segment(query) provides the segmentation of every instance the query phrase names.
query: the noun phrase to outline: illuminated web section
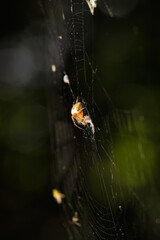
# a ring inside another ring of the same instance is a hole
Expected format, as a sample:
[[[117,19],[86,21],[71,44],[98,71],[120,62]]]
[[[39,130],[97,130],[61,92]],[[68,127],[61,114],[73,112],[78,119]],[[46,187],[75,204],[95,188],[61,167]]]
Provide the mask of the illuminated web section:
[[[94,52],[93,39],[93,17],[85,0],[71,0],[67,2],[64,0],[60,9],[60,13],[63,23],[64,29],[57,35],[63,64],[60,82],[63,86],[63,98],[66,116],[64,117],[66,122],[60,125],[55,127],[55,137],[57,139],[57,178],[58,186],[65,197],[62,202],[62,206],[66,215],[66,219],[65,227],[70,239],[85,239],[90,240],[105,239],[109,240],[124,239],[136,239],[136,234],[143,239],[145,231],[142,226],[147,226],[148,220],[144,215],[145,203],[141,199],[146,182],[152,182],[152,169],[154,165],[154,150],[149,140],[148,141],[140,130],[143,123],[143,116],[133,111],[120,111],[114,108],[112,103],[106,93],[106,89],[100,82],[96,74],[96,70],[93,53]],[[95,128],[95,134],[86,126],[83,131],[78,129],[73,124],[71,120],[71,111],[72,105],[78,96],[85,106],[86,113],[90,115]],[[95,96],[95,91],[99,91],[105,101],[105,107],[110,110],[103,114]],[[132,220],[126,215],[132,211]],[[138,217],[134,215],[134,210],[139,213]],[[144,169],[144,166],[148,161],[148,166]],[[52,67],[54,73],[57,67]],[[142,192],[142,194],[137,194],[138,190]],[[68,78],[63,80],[67,73]],[[96,82],[98,87],[94,89]]]
[[[89,11],[89,10],[85,1],[82,1],[78,0],[76,1],[71,1],[70,4],[69,8],[67,10],[68,11],[70,11],[70,14],[66,15],[66,17],[64,13],[65,19],[66,33],[68,40],[66,43],[65,50],[66,48],[67,53],[70,53],[71,60],[72,58],[73,66],[72,70],[70,75],[69,73],[69,77],[72,81],[72,77],[73,78],[77,85],[77,90],[79,87],[80,82],[80,78],[83,79],[87,84],[87,74],[86,70],[87,66],[86,58],[85,41],[86,36],[85,35],[85,30],[87,30],[87,27],[85,21],[85,17]],[[92,27],[89,24],[92,22],[88,22],[88,26],[88,27]],[[65,7],[64,11],[66,11]]]
[[[87,128],[76,135],[75,151],[72,163],[72,168],[68,170],[63,181],[62,187],[66,198],[66,202],[63,206],[68,217],[67,231],[77,239],[118,239],[124,235],[124,231],[121,196],[121,190],[117,179],[114,179],[114,172],[116,169],[112,152],[112,142],[108,120],[104,123],[105,125],[106,139],[96,133],[93,135],[91,131]],[[65,46],[64,49],[63,54],[68,57],[65,66],[65,71],[69,77],[70,82],[75,98],[80,97],[86,106],[87,110],[91,116],[93,123],[96,116],[94,109],[96,107],[93,90],[94,84],[95,72],[96,72],[92,62],[92,57],[93,49],[92,45],[93,29],[93,17],[91,14],[86,1],[76,0],[71,0],[70,5],[64,8],[62,13],[66,30],[61,36],[65,35],[68,41],[64,41]],[[72,219],[76,212],[78,219],[75,223]],[[65,12],[71,12],[67,15]]]

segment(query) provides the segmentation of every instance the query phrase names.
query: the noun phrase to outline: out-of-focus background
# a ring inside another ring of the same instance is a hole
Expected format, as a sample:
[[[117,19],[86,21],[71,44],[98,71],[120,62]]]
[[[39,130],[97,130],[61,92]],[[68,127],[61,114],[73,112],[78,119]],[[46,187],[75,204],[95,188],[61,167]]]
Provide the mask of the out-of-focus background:
[[[44,74],[46,72],[43,48],[44,44],[43,29],[43,23],[44,19],[40,9],[38,1],[28,1],[6,2],[4,1],[1,7],[1,21],[2,25],[0,37],[0,187],[0,210],[1,214],[0,235],[0,239],[58,239],[65,238],[66,233],[63,235],[63,228],[60,220],[60,210],[57,205],[53,200],[51,192],[51,172],[50,168],[51,156],[51,147],[49,131],[46,84]]]
[[[31,1],[5,2],[1,8],[2,24],[0,39],[0,187],[0,210],[1,214],[0,239],[52,239],[68,239],[65,217],[61,207],[54,200],[51,193],[54,181],[52,166],[53,157],[51,151],[50,131],[48,113],[48,89],[45,77],[49,69],[45,60],[48,56],[46,49],[47,42],[44,36],[46,21],[50,21],[49,17],[43,13],[43,3],[52,12],[53,6],[59,5],[58,1],[51,2]],[[140,192],[136,197],[143,195],[144,199],[139,201],[144,211],[147,211],[148,218],[155,219],[150,223],[151,231],[147,238],[151,240],[154,232],[154,239],[159,239],[160,211],[159,196],[160,192],[159,175],[160,164],[159,160],[160,112],[159,76],[160,54],[159,10],[155,1],[137,1],[123,1],[107,1],[114,17],[110,15],[104,7],[102,2],[96,10],[93,22],[93,45],[95,62],[102,86],[106,89],[115,108],[128,111],[132,110],[140,117],[133,122],[141,138],[141,142],[146,155],[142,162],[139,153],[135,151],[138,138],[132,139],[128,142],[116,135],[116,129],[113,130],[114,152],[117,159],[120,172],[120,185]],[[99,83],[94,81],[94,96],[100,108],[102,119],[106,117],[108,109],[106,111],[106,97],[100,93]],[[95,173],[90,172],[88,183],[93,194],[98,198],[98,187],[94,181]],[[123,158],[126,148],[130,154],[129,159],[134,164],[128,164],[128,160]],[[103,134],[104,121],[98,123]],[[121,129],[125,135],[125,121]],[[137,172],[143,172],[143,176],[138,176]],[[128,209],[132,216],[134,209]],[[139,215],[139,211],[135,209],[135,215]],[[141,186],[146,186],[141,193]],[[131,221],[129,216],[125,221]],[[139,231],[135,229],[137,233],[137,240]],[[127,232],[133,232],[129,228]],[[58,103],[54,102],[53,106]],[[134,222],[132,228],[134,229]]]

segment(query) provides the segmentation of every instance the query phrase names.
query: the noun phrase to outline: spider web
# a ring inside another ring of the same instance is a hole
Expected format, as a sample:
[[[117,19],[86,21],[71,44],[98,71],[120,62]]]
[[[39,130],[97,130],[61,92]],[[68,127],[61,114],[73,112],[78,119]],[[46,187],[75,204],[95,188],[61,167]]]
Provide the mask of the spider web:
[[[65,226],[69,239],[152,239],[158,239],[159,234],[156,222],[160,218],[153,211],[153,206],[150,206],[151,200],[147,190],[151,187],[151,193],[155,196],[154,203],[158,211],[158,194],[155,185],[153,171],[155,169],[156,155],[156,151],[153,144],[146,134],[146,129],[144,116],[141,111],[137,109],[121,110],[111,101],[107,89],[107,80],[102,82],[102,77],[99,77],[99,67],[95,61],[96,57],[97,45],[103,37],[96,33],[95,28],[97,18],[91,15],[86,1],[82,0],[69,0],[71,1],[52,2],[51,9],[55,9],[52,16],[52,11],[48,11],[49,17],[53,25],[53,32],[48,35],[54,34],[56,40],[50,50],[54,57],[48,60],[49,64],[56,66],[56,71],[52,73],[51,77],[53,86],[50,90],[50,95],[54,102],[50,100],[51,137],[54,156],[54,176],[53,185],[65,194],[65,198],[62,205],[66,218]],[[85,104],[87,111],[90,115],[95,127],[95,134],[93,135],[89,127],[85,127],[83,131],[74,126],[71,119],[70,112],[73,103],[77,97]],[[63,81],[64,74],[67,74],[69,78],[71,89]],[[109,52],[104,54],[107,58],[108,67],[113,59],[109,57]],[[78,216],[78,223],[71,220],[76,212]],[[108,28],[112,27],[111,20],[107,18],[108,24]],[[58,111],[58,118],[54,116]],[[58,84],[58,90],[55,88]],[[105,40],[105,33],[103,32]]]

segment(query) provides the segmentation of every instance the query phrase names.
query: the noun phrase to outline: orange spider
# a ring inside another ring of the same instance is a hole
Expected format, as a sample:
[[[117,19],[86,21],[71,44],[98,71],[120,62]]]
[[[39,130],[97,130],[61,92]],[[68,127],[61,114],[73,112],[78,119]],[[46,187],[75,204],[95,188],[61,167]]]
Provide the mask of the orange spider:
[[[75,126],[83,130],[82,128],[77,125],[82,125],[84,126],[88,124],[90,124],[92,128],[92,132],[94,135],[94,126],[92,122],[90,117],[88,115],[84,115],[83,109],[84,111],[85,107],[83,103],[78,101],[78,97],[75,104],[73,104],[72,110],[71,108],[71,113],[72,117],[71,117],[73,122]]]
[[[82,125],[84,125],[88,124],[85,120],[84,112],[83,111],[85,108],[83,103],[82,102],[78,102],[78,97],[75,104],[74,103],[71,110],[72,120],[74,124],[74,125],[81,129],[83,129],[76,124]]]

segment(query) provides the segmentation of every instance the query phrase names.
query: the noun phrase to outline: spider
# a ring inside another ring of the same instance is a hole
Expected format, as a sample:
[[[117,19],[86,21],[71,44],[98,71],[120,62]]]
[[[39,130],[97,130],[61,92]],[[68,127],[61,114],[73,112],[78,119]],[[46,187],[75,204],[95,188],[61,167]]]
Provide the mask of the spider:
[[[94,126],[91,119],[88,115],[84,115],[84,111],[82,111],[86,108],[85,107],[83,103],[78,101],[78,97],[75,104],[74,103],[71,110],[72,120],[75,126],[83,130],[84,129],[77,125],[82,125],[84,126],[88,124],[90,124],[92,128],[92,132],[94,135]]]

